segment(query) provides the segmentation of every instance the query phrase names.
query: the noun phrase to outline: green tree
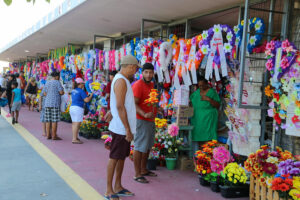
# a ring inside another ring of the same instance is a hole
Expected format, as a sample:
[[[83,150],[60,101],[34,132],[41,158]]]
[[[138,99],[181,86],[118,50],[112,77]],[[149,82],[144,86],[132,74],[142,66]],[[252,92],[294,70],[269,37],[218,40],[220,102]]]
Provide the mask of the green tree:
[[[11,5],[12,1],[13,0],[4,0],[4,2],[7,6]],[[36,0],[25,0],[30,3],[31,2],[33,2],[34,5],[35,1]],[[50,0],[45,0],[46,2],[50,3]]]

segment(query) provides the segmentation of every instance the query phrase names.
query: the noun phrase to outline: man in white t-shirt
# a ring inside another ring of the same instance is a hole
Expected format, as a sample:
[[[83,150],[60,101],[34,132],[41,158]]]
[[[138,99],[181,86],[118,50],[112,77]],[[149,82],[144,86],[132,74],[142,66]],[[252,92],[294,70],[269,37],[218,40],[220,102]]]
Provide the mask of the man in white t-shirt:
[[[134,194],[123,187],[121,183],[123,169],[126,157],[128,157],[130,153],[130,144],[133,139],[133,135],[136,131],[136,113],[135,102],[133,93],[130,82],[133,79],[139,65],[138,61],[132,55],[128,55],[123,57],[121,61],[121,69],[119,73],[114,77],[111,87],[110,102],[110,106],[112,117],[109,127],[109,129],[112,133],[112,140],[110,148],[110,157],[107,168],[107,189],[105,195],[106,199],[117,200],[119,199],[119,196],[133,196]],[[116,171],[116,178],[114,188],[112,187],[113,177]]]

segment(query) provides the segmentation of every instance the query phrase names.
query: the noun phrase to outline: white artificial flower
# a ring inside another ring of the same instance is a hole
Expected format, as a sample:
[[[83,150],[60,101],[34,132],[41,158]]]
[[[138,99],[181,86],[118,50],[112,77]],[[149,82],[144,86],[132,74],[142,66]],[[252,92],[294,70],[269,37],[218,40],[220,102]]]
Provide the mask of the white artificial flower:
[[[241,38],[237,37],[236,38],[235,44],[238,45],[240,41],[240,39]]]
[[[165,145],[165,147],[167,150],[169,146],[167,145]]]
[[[206,40],[208,36],[208,31],[203,31],[202,36],[203,40]]]
[[[259,28],[261,28],[263,24],[262,24],[261,20],[258,20],[255,25],[255,30],[257,31],[261,29]]]
[[[254,45],[256,41],[256,37],[255,36],[251,36],[249,42],[251,45]]]
[[[163,140],[160,139],[157,141],[161,142]]]
[[[165,139],[165,137],[163,136],[160,138]]]
[[[232,49],[232,47],[229,43],[225,43],[224,46],[224,52],[226,53],[230,53]]]
[[[204,55],[205,53],[205,55],[209,53],[209,45],[203,45],[201,48],[201,49],[203,53]]]
[[[170,145],[171,147],[172,143],[171,140],[170,142],[169,140],[168,145]]]
[[[237,34],[238,33],[240,29],[239,29],[238,25],[236,26],[234,26],[234,33]]]
[[[213,33],[220,33],[221,31],[221,27],[218,23],[218,25],[214,25],[213,31],[215,32]]]
[[[226,36],[227,39],[230,43],[232,41],[233,35],[231,32],[228,32]]]

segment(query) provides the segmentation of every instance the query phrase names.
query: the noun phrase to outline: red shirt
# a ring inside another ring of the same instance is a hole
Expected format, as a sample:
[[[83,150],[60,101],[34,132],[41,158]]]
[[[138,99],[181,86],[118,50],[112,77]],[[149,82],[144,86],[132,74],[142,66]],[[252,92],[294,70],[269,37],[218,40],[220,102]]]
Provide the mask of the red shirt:
[[[139,80],[133,84],[132,88],[134,95],[134,97],[139,99],[139,103],[138,106],[146,113],[155,111],[154,112],[154,116],[156,116],[157,109],[156,108],[156,107],[146,105],[148,104],[144,101],[149,98],[149,95],[151,91],[151,89],[154,89],[154,84],[155,83],[151,82],[149,84],[145,83],[142,79]],[[154,121],[154,117],[153,119],[147,119],[143,117],[137,113],[136,117],[141,120],[152,121],[150,122]]]

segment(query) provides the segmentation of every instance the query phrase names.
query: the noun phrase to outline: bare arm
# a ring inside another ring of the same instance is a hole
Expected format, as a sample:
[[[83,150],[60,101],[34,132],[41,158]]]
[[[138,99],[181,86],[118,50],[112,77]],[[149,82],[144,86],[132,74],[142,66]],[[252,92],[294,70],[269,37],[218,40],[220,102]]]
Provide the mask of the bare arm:
[[[12,94],[11,103],[10,103],[12,106],[14,98],[15,94],[13,91]]]
[[[116,105],[118,112],[120,118],[125,128],[126,132],[126,140],[130,142],[133,138],[129,124],[127,116],[127,112],[125,106],[125,99],[127,90],[127,86],[125,80],[121,79],[118,79],[115,83],[113,88],[115,93],[116,99]]]
[[[153,118],[154,116],[153,112],[146,113],[142,110],[138,104],[139,104],[140,99],[135,97],[135,102],[137,113],[143,117],[148,119],[149,118]]]
[[[89,102],[90,102],[93,96],[93,94],[89,94],[91,95],[87,97],[84,99],[84,102],[88,103]]]
[[[28,86],[30,83],[28,82],[25,88],[24,92],[26,93]]]
[[[220,105],[220,103],[216,101],[211,98],[206,96],[202,96],[202,100],[208,101],[211,105],[217,109],[219,109]]]

